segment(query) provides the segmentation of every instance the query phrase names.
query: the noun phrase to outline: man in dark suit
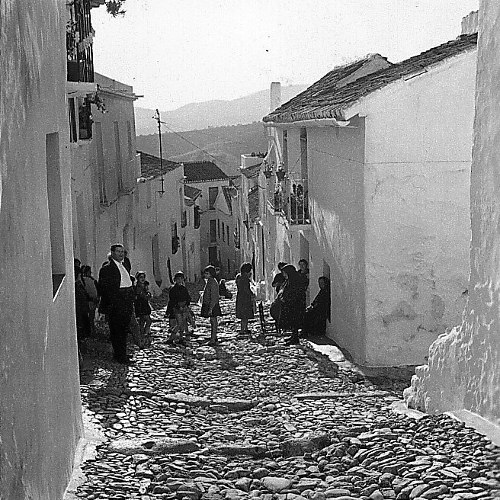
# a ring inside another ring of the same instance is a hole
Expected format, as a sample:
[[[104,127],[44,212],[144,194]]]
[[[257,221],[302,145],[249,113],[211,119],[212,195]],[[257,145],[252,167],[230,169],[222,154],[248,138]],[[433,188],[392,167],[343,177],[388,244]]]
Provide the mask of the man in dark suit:
[[[114,359],[119,363],[128,365],[134,363],[127,355],[127,337],[130,330],[130,325],[134,309],[134,293],[130,270],[126,268],[123,263],[124,257],[124,247],[120,244],[111,245],[111,255],[107,262],[104,263],[99,273],[99,280],[98,284],[101,295],[100,313],[106,314],[110,330],[110,336],[114,354]]]

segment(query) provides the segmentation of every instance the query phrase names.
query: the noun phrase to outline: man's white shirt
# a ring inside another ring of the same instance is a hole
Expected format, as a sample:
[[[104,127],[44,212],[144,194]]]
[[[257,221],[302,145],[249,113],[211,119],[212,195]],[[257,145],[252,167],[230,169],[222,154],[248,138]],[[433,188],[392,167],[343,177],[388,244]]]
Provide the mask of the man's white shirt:
[[[132,281],[130,275],[127,270],[124,266],[122,262],[116,261],[115,259],[111,259],[115,262],[119,270],[121,275],[120,288],[125,288],[132,287]]]

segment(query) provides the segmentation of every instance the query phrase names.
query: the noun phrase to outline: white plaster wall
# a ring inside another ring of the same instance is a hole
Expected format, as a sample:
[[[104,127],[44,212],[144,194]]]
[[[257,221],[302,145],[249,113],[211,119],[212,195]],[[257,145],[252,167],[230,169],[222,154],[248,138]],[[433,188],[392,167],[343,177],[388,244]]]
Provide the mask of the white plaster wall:
[[[71,226],[71,197],[66,100],[65,2],[61,0],[5,0],[0,3],[0,21],[2,36],[0,40],[0,71],[2,82],[0,86],[0,349],[0,465],[0,499],[56,500],[61,499],[71,473],[75,448],[82,431],[74,308],[74,286]],[[65,276],[55,297],[52,292],[51,253],[47,191],[46,156],[46,134],[59,133]]]
[[[314,270],[313,279],[317,279],[322,273],[323,259],[331,267],[331,281],[332,324],[328,325],[327,332],[341,347],[346,348],[357,362],[362,363],[366,362],[365,343],[365,274],[364,263],[365,259],[364,180],[364,119],[352,119],[350,128],[326,127],[308,128],[308,159],[310,203],[313,235],[309,238],[310,243],[311,265]],[[313,299],[314,289],[310,294]]]
[[[156,294],[160,293],[163,288],[171,286],[167,265],[170,258],[172,275],[183,268],[182,250],[180,246],[176,253],[172,255],[171,234],[171,222],[177,222],[177,233],[180,238],[183,230],[180,224],[180,216],[181,212],[180,205],[179,188],[183,187],[183,168],[178,168],[165,174],[164,179],[164,194],[158,192],[161,188],[160,178],[154,178],[137,185],[138,193],[138,201],[134,204],[137,215],[136,242],[130,253],[133,274],[140,270],[147,272],[147,278],[151,285],[152,291]],[[160,276],[162,281],[159,287],[155,282],[153,267],[152,240],[155,234],[158,234],[160,257]],[[147,202],[149,198],[148,189],[151,193],[151,203],[149,207]]]
[[[429,345],[441,334],[460,322],[465,303],[469,269],[468,253],[470,241],[469,194],[476,59],[475,49],[407,81],[400,81],[373,96],[366,105],[366,157],[365,180],[366,240],[367,364],[374,366],[414,365],[425,362]]]
[[[92,106],[93,120],[101,125],[105,175],[105,184],[107,204],[100,204],[99,182],[98,177],[96,126],[93,126],[93,139],[70,144],[72,169],[73,212],[73,242],[75,255],[84,263],[91,266],[96,277],[109,251],[110,245],[116,243],[124,243],[134,265],[132,243],[123,241],[124,228],[128,227],[129,238],[131,241],[136,221],[136,213],[133,194],[140,171],[140,164],[136,152],[136,142],[134,116],[134,100],[107,92],[106,89],[122,89],[130,94],[134,91],[132,87],[110,79],[97,73],[94,78],[101,88],[101,95],[107,111],[103,113]],[[122,168],[123,192],[118,193],[118,173],[116,163],[115,132],[114,125],[115,120],[119,123],[120,147]],[[132,157],[129,156],[127,122],[131,123]],[[84,215],[77,210],[77,196],[83,197]]]
[[[447,335],[440,336],[430,347],[428,365],[417,368],[411,387],[405,391],[405,397],[409,406],[420,408],[431,413],[462,409],[466,409],[481,415],[496,425],[500,424],[500,322],[499,314],[500,248],[500,178],[498,166],[500,162],[500,91],[498,84],[500,77],[500,66],[498,62],[500,50],[500,4],[493,0],[483,0],[480,7],[476,109],[474,125],[474,141],[471,183],[471,213],[472,239],[470,257],[471,270],[469,287],[470,293],[462,324]]]

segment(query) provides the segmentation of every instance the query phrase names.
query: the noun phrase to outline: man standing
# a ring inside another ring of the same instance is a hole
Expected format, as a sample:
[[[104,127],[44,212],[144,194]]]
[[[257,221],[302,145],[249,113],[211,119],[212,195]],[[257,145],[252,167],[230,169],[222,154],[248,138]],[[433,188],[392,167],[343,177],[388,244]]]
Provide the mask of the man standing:
[[[127,339],[130,329],[130,325],[134,309],[134,293],[132,281],[129,272],[123,264],[125,254],[123,245],[119,244],[111,245],[111,255],[109,260],[102,267],[99,273],[99,288],[101,295],[101,301],[100,312],[107,315],[110,332],[111,341],[113,348],[115,361],[121,364],[129,365],[135,363],[127,355]]]

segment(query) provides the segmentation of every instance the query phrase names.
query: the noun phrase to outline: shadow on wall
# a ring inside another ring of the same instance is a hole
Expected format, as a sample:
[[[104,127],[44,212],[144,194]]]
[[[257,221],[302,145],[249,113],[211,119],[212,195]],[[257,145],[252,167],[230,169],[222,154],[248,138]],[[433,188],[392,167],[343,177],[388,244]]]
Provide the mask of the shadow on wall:
[[[327,255],[331,258],[327,261],[330,267],[331,299],[331,325],[334,335],[337,340],[342,337],[339,330],[348,318],[356,318],[359,314],[355,307],[352,296],[349,292],[349,285],[342,266],[337,257],[330,249],[330,251],[320,244],[324,260]],[[314,221],[315,226],[314,229],[318,242],[323,242],[330,241],[332,237],[326,233],[327,225],[322,216]],[[362,355],[363,347],[360,343],[357,348]],[[342,315],[340,315],[340,311],[335,309],[340,305],[342,306]],[[361,329],[365,326],[360,324],[357,328]],[[356,339],[353,339],[352,345],[355,345]],[[350,358],[352,353],[348,353]],[[358,334],[357,339],[361,338]],[[341,348],[345,349],[346,345]]]

